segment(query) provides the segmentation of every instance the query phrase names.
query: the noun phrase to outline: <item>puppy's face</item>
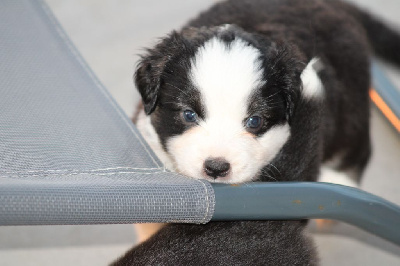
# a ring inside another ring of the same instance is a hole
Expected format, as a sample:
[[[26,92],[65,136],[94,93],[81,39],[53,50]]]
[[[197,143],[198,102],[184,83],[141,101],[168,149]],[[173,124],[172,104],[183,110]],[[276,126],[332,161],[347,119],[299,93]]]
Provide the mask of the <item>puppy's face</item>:
[[[163,150],[172,164],[175,171],[194,178],[226,183],[239,183],[254,180],[262,173],[262,168],[276,156],[290,136],[290,121],[295,104],[296,95],[301,86],[300,73],[297,62],[290,57],[285,49],[280,49],[266,41],[254,39],[236,28],[226,28],[202,32],[190,32],[182,35],[174,34],[162,42],[143,59],[136,74],[136,83],[142,96],[147,114],[151,115],[151,124],[154,128]]]

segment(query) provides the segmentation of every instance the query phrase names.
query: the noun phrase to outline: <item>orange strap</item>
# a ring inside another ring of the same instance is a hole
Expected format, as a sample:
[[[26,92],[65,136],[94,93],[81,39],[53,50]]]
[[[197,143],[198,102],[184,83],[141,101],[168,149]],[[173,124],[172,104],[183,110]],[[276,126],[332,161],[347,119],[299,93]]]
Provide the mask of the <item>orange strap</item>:
[[[390,122],[397,130],[399,133],[400,131],[400,120],[392,111],[384,101],[374,89],[370,89],[369,93],[370,95],[370,97],[375,104],[381,111]]]

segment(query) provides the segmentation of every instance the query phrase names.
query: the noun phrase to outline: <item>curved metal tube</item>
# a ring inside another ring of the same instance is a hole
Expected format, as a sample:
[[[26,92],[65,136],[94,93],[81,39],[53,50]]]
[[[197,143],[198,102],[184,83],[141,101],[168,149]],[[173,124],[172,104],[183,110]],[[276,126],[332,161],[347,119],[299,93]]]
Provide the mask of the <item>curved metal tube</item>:
[[[252,183],[240,185],[231,185],[213,184],[216,203],[212,221],[239,220],[275,220],[317,218],[339,220],[356,226],[390,241],[400,245],[400,207],[386,200],[358,189],[334,184],[306,182],[283,182],[281,183]]]

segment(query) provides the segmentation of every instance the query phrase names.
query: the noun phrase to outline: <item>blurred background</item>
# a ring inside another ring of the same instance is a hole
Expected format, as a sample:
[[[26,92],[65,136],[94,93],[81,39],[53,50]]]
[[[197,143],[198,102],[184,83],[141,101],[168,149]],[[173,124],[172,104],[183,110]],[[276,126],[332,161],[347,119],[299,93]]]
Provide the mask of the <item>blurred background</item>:
[[[212,0],[178,0],[158,1],[154,0],[140,1],[135,0],[113,1],[81,0],[45,0],[88,64],[128,115],[132,114],[139,97],[133,85],[132,78],[136,63],[144,47],[150,47],[162,36],[174,29],[178,29],[197,14],[218,1]],[[0,227],[0,265],[107,265],[134,245],[136,236],[132,225],[97,225],[88,226]],[[316,242],[320,256],[322,265],[400,265],[400,248],[349,225],[337,223],[328,230],[323,231],[315,229],[315,224],[311,223],[309,230]],[[380,196],[400,205],[400,137],[376,109],[372,107],[372,136],[374,153],[362,184],[362,189]],[[400,31],[399,0],[351,0],[382,18]],[[400,89],[400,70],[384,64],[385,72]]]

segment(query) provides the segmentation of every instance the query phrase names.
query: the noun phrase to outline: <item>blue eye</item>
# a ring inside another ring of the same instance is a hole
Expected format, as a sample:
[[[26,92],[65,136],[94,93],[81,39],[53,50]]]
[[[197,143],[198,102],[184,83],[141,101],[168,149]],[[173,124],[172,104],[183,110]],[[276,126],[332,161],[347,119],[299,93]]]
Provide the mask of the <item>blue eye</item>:
[[[190,110],[186,110],[183,112],[183,116],[186,121],[192,123],[197,121],[197,114],[194,112]]]
[[[248,118],[246,122],[246,127],[249,128],[256,129],[262,126],[262,122],[263,122],[262,118],[258,116],[253,116],[249,118]]]

